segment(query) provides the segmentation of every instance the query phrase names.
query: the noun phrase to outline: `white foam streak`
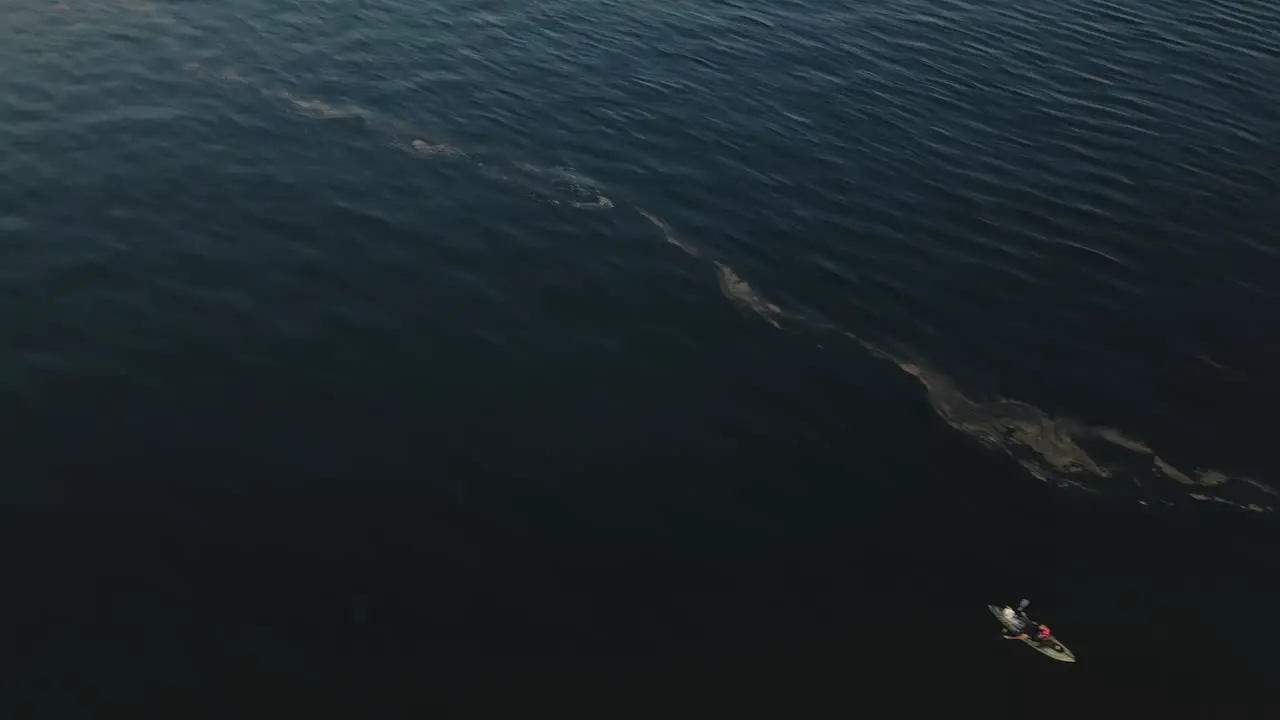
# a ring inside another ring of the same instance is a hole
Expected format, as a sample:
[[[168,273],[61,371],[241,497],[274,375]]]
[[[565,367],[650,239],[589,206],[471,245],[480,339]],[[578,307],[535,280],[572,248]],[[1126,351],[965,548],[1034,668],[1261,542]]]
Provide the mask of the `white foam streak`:
[[[758,315],[779,330],[783,319],[795,320],[816,331],[834,330],[917,381],[935,413],[950,427],[990,449],[1010,456],[1033,477],[1055,484],[1097,492],[1105,490],[1122,477],[1137,486],[1143,486],[1145,477],[1160,477],[1186,489],[1191,499],[1229,504],[1252,511],[1271,511],[1273,506],[1255,502],[1237,502],[1221,495],[1248,486],[1257,493],[1276,495],[1276,490],[1261,482],[1202,467],[1188,472],[1175,466],[1148,445],[1114,428],[1082,424],[1068,418],[1054,416],[1029,404],[1008,398],[974,399],[947,376],[905,350],[892,350],[847,332],[788,313],[767,300],[729,264],[708,258],[704,250],[678,233],[664,218],[646,208],[631,206],[661,233],[665,241],[689,257],[708,262],[725,297]],[[586,210],[613,210],[615,204],[598,183],[566,168],[542,166],[521,162],[487,162],[451,144],[432,140],[399,122],[352,103],[336,104],[266,87],[231,70],[207,70],[194,63],[188,68],[216,82],[246,87],[302,115],[320,120],[358,120],[371,130],[385,135],[390,145],[423,158],[451,158],[469,160],[481,174],[503,182],[548,203]],[[1124,457],[1104,459],[1106,447]]]

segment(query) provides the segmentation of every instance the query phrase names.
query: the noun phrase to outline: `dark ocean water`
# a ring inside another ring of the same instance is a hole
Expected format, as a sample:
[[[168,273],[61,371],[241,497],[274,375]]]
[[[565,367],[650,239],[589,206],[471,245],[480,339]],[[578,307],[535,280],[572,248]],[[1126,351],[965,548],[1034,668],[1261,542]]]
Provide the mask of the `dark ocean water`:
[[[5,618],[1,704],[14,717],[96,717],[170,709],[244,715],[705,717],[983,713],[983,717],[1275,717],[1278,631],[1266,623],[1280,599],[1280,462],[1273,452],[1280,384],[1280,9],[1262,0],[904,2],[320,1],[0,0],[0,617]],[[1003,641],[983,605],[1025,597],[1081,659],[1065,666]]]

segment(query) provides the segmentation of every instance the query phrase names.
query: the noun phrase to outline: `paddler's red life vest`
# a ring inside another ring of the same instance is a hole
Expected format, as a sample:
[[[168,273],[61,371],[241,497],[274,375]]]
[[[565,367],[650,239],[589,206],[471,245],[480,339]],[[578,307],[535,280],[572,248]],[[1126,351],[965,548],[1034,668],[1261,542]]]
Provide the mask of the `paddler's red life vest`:
[[[1038,640],[1045,640],[1049,638],[1051,633],[1048,627],[1044,625],[1039,626]]]

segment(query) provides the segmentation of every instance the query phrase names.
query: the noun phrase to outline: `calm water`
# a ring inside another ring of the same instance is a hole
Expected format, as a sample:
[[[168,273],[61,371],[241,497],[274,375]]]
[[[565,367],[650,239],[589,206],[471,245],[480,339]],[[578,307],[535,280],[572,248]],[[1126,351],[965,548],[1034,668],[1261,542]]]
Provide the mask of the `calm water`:
[[[928,705],[1014,717],[1112,712],[1274,717],[1275,631],[1262,620],[1280,599],[1274,435],[1280,356],[1280,11],[1263,0],[1006,2],[506,2],[0,0],[0,430],[5,707],[30,718],[172,706],[280,715],[335,709],[391,717],[442,709],[463,717],[557,710],[607,717],[778,715]],[[1002,642],[983,605],[1026,596],[1082,660],[1068,667]]]

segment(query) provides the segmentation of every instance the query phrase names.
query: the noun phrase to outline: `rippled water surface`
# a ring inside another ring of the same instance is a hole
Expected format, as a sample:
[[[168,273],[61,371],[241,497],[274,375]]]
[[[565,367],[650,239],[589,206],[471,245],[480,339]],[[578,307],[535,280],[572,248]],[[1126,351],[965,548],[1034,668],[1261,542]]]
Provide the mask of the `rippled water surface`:
[[[887,678],[926,677],[967,689],[996,674],[1094,699],[1113,691],[1142,709],[1201,708],[1209,717],[1264,708],[1247,693],[1277,668],[1217,618],[1222,604],[1274,602],[1278,461],[1273,452],[1280,354],[1280,11],[1266,2],[864,2],[354,2],[0,1],[0,398],[4,399],[3,492],[14,615],[28,617],[9,653],[35,709],[84,700],[59,690],[70,682],[96,697],[156,699],[128,678],[150,674],[178,699],[207,684],[296,695],[334,683],[361,697],[385,683],[390,709],[418,703],[399,681],[450,668],[480,703],[495,672],[533,689],[637,681],[656,704],[722,683],[739,702],[752,677],[789,678],[830,708],[857,646],[867,692]],[[1031,594],[1083,661],[1071,681],[997,642],[981,605]],[[885,612],[946,625],[967,664],[903,643]],[[990,705],[969,689],[958,705]]]

